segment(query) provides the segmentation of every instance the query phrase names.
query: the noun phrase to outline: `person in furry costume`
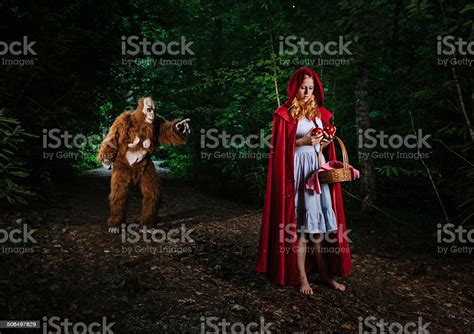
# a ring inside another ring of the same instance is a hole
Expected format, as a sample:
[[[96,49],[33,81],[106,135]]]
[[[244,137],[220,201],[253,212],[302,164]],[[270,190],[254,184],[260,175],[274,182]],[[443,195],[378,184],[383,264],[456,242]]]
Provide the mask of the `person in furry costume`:
[[[111,191],[109,196],[110,214],[108,221],[109,233],[119,233],[121,225],[126,222],[127,200],[127,195],[132,186],[138,184],[143,196],[141,221],[140,226],[149,229],[155,226],[160,193],[157,173],[151,158],[154,149],[161,145],[178,145],[185,144],[190,131],[189,124],[189,119],[168,121],[157,115],[154,102],[151,97],[143,97],[138,100],[137,110],[124,112],[116,118],[100,147],[97,160],[101,162],[105,168],[112,169],[111,186]]]

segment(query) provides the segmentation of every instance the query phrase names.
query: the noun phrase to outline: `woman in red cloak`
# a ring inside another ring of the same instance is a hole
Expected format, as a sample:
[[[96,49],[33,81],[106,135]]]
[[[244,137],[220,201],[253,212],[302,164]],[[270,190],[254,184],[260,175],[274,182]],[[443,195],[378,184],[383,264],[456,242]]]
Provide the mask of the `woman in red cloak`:
[[[312,271],[319,272],[321,281],[335,289],[344,291],[346,287],[335,280],[336,276],[348,277],[352,266],[348,242],[342,196],[340,183],[322,185],[322,192],[319,196],[312,190],[303,188],[307,178],[318,168],[317,153],[321,148],[327,160],[335,160],[336,156],[334,144],[331,137],[328,141],[321,135],[312,135],[312,129],[317,126],[325,129],[333,115],[324,106],[324,92],[318,75],[310,68],[302,67],[293,74],[288,84],[288,100],[273,113],[272,135],[265,202],[256,270],[267,274],[268,278],[278,285],[298,285],[302,294],[314,294],[308,283],[306,273]],[[308,236],[314,247],[306,248]]]

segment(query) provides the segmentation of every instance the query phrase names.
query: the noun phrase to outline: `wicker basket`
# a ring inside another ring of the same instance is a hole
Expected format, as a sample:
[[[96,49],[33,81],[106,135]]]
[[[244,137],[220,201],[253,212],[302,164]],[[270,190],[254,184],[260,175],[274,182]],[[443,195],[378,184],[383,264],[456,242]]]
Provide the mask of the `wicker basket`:
[[[351,171],[348,167],[349,165],[349,161],[348,156],[345,145],[339,137],[335,136],[340,146],[342,151],[343,163],[343,168],[335,169],[326,171],[322,171],[318,173],[319,181],[321,183],[335,183],[348,181],[352,181],[352,176]],[[322,160],[322,149],[320,149],[318,156],[319,166],[321,167],[323,165]]]

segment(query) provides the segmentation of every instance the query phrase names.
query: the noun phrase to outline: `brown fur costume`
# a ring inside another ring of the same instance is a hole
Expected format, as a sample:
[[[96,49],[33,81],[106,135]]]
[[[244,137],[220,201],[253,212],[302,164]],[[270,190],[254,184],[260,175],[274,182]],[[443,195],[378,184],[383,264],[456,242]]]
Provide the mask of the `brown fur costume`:
[[[135,111],[127,111],[117,117],[101,145],[97,159],[107,167],[112,167],[111,188],[109,199],[111,213],[108,220],[109,232],[120,232],[120,226],[126,222],[127,202],[127,196],[130,188],[138,183],[143,196],[141,221],[140,225],[149,228],[154,227],[156,218],[160,193],[158,179],[154,165],[151,159],[152,152],[158,145],[180,145],[186,142],[187,135],[186,131],[182,131],[175,126],[181,119],[176,119],[172,121],[166,121],[155,113],[154,104],[152,98],[140,98]],[[144,101],[153,106],[144,106]],[[153,119],[147,119],[149,114]],[[148,114],[143,110],[149,110]]]

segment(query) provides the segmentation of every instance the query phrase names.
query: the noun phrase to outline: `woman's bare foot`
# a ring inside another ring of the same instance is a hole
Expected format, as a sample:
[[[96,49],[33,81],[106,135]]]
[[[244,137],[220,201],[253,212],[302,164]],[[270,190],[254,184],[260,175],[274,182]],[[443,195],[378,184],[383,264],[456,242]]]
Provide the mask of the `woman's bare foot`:
[[[333,278],[321,278],[322,282],[329,286],[330,287],[336,290],[343,291],[347,290],[346,289],[345,285],[339,283]]]
[[[302,294],[307,295],[313,295],[313,291],[308,282],[306,277],[302,278],[301,279],[300,289],[299,289]]]

